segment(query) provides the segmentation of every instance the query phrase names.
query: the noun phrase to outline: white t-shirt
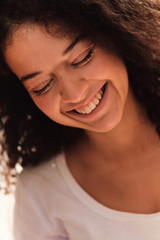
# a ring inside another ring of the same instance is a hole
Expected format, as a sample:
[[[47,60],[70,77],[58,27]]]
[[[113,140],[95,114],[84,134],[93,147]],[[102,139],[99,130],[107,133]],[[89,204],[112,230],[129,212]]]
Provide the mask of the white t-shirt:
[[[160,213],[150,214],[144,214],[128,213],[110,209],[99,203],[86,193],[78,184],[71,174],[67,166],[65,159],[64,154],[61,154],[50,161],[44,163],[34,168],[26,168],[21,174],[18,179],[16,195],[16,201],[14,217],[14,230],[15,240],[89,240],[160,240]]]

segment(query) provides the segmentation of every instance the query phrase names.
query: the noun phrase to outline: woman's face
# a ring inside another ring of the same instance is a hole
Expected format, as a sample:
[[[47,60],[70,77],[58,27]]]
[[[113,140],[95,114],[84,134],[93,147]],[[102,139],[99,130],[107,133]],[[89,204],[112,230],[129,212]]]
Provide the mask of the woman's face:
[[[7,48],[5,52],[6,61],[11,69],[17,76],[24,86],[37,106],[50,118],[54,121],[60,124],[98,132],[106,132],[113,128],[118,124],[122,117],[123,112],[128,92],[128,77],[126,68],[122,59],[113,50],[100,47],[96,42],[80,38],[73,38],[75,39],[53,37],[49,35],[41,28],[37,26],[23,26],[13,35],[11,44]]]

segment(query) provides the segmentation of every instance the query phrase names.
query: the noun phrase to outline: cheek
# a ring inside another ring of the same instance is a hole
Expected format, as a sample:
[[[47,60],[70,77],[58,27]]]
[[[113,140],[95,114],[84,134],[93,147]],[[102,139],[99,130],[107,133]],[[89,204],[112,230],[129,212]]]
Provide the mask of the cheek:
[[[32,97],[33,100],[35,104],[42,112],[48,116],[52,116],[51,115],[56,117],[60,112],[60,102],[58,96],[53,96],[53,94],[51,90],[49,93],[48,91],[48,93],[38,97],[39,96],[35,97]]]
[[[125,69],[126,72],[126,70],[125,66],[123,62],[120,58],[115,55],[103,52],[104,51],[99,50],[99,52],[97,52],[95,56],[87,66],[82,70],[85,72],[89,80],[95,77],[101,80],[106,79],[111,79],[116,77],[117,78],[120,73]]]
[[[109,55],[102,53],[92,61],[92,63],[88,65],[86,69],[84,71],[85,77],[90,80],[110,80],[111,84],[119,91],[126,95],[128,91],[128,75],[127,70],[125,65],[121,59],[114,55]]]

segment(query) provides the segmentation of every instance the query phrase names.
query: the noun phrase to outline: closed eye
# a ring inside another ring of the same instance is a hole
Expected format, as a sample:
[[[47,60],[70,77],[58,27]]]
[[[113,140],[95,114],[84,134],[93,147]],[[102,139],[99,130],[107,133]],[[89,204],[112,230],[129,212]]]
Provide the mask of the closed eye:
[[[77,68],[75,67],[80,67],[89,62],[92,58],[93,57],[95,44],[93,45],[86,50],[82,53],[72,62],[71,66]]]
[[[42,88],[38,90],[32,90],[32,92],[35,96],[39,96],[47,92],[48,90],[49,92],[49,90],[54,83],[54,79],[50,79],[50,81]]]

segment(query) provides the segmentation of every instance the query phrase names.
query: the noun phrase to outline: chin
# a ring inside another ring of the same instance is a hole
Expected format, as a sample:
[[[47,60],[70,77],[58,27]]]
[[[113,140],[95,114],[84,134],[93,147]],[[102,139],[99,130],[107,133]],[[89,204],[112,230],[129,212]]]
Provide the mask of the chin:
[[[105,118],[102,123],[102,121],[99,121],[96,125],[92,126],[91,126],[85,127],[87,128],[83,130],[94,132],[101,133],[106,133],[113,130],[113,129],[117,129],[116,128],[120,123],[122,118],[122,114],[121,116],[118,117],[118,116],[115,118],[112,117],[112,118],[106,120]]]

